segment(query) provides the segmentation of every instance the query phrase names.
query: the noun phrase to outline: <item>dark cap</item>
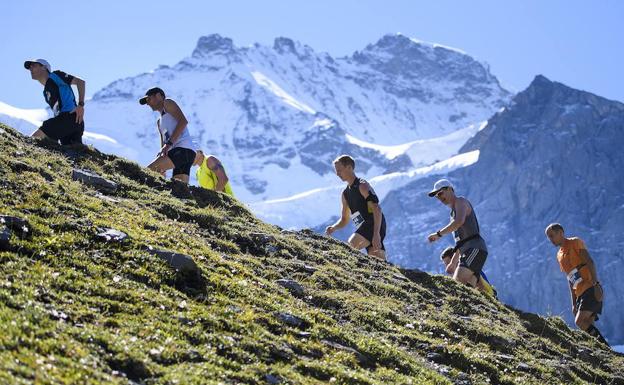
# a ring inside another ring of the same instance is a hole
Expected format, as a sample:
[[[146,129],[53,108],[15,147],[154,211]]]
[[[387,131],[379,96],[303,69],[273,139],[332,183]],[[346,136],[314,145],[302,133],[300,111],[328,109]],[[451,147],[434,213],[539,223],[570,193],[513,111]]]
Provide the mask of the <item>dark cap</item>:
[[[146,91],[145,96],[144,96],[139,99],[139,103],[144,106],[147,102],[147,97],[150,96],[157,94],[161,94],[164,98],[165,97],[165,93],[164,92],[161,88],[157,87],[153,87]]]

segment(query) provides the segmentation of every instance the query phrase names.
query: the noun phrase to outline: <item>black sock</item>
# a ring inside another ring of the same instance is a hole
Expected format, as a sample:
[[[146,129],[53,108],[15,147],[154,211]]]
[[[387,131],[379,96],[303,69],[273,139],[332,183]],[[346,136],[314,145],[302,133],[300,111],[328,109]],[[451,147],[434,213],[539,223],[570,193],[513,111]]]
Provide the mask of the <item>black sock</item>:
[[[597,340],[606,345],[609,346],[609,345],[598,329],[592,324],[585,331],[589,334],[597,339]]]

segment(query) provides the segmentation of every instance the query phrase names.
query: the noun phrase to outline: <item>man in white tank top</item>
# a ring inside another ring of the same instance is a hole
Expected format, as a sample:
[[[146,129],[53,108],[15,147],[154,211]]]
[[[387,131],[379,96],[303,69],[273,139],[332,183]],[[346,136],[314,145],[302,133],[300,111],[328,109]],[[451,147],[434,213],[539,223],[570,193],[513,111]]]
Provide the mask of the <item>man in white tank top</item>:
[[[190,169],[193,164],[196,154],[193,148],[192,140],[187,127],[188,122],[180,108],[174,100],[165,97],[164,91],[157,87],[149,89],[144,96],[138,100],[141,105],[147,104],[154,111],[158,111],[160,114],[157,124],[161,140],[161,149],[156,159],[149,164],[148,168],[164,175],[167,170],[173,169],[173,178],[184,183],[188,183],[189,179]]]

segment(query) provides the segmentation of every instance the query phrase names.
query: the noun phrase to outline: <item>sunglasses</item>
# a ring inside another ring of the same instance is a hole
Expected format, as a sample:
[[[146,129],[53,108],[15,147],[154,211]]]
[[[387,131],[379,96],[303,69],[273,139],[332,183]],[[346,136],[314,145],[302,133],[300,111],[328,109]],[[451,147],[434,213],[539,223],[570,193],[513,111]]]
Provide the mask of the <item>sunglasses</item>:
[[[448,189],[447,187],[444,187],[439,190],[441,191],[438,191],[435,195],[435,197],[439,198],[440,196],[441,198],[442,193]]]

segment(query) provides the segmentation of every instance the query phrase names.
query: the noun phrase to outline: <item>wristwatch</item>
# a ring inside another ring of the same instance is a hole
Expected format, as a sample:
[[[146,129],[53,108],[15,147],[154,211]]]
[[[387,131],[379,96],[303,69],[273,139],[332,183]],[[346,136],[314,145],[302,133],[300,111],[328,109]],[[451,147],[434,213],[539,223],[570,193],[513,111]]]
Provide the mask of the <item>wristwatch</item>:
[[[165,144],[171,146],[173,146],[173,142],[169,139]]]
[[[437,232],[436,230],[436,233],[441,239],[442,235],[440,231],[439,229]]]
[[[84,108],[84,103],[85,105],[84,101],[79,101],[78,104],[79,106],[83,106]]]

